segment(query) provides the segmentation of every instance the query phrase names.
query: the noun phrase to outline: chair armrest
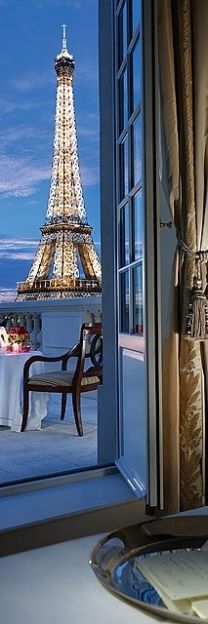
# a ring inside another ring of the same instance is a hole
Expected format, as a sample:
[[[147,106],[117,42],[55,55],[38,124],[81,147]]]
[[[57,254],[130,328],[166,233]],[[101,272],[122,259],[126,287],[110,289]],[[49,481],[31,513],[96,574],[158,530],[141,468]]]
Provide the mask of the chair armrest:
[[[38,361],[41,362],[62,362],[62,370],[66,370],[67,366],[67,362],[70,357],[78,357],[79,353],[79,342],[68,351],[64,354],[60,356],[52,357],[51,356],[35,355],[32,356],[25,362],[23,370],[23,384],[27,383],[29,376],[29,371],[30,367],[33,363]]]
[[[41,362],[52,362],[63,361],[63,357],[65,356],[50,357],[48,356],[47,356],[36,355],[32,356],[25,362],[23,370],[23,384],[27,383],[29,376],[29,371],[30,367],[33,363],[38,361]]]

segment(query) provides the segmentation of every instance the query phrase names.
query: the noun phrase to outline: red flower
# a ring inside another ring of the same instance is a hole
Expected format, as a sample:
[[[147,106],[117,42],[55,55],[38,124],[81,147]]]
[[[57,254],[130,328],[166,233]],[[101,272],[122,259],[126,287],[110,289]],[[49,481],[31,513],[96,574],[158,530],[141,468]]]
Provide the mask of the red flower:
[[[24,335],[24,337],[28,336],[28,333],[26,329],[22,326],[16,325],[18,326],[11,327],[9,330],[9,335],[13,336],[17,335],[23,337]]]

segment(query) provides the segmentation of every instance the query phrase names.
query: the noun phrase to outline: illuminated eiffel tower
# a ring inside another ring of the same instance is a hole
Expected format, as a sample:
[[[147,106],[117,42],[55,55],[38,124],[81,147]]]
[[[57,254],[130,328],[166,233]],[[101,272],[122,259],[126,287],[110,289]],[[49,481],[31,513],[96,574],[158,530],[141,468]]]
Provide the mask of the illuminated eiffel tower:
[[[101,264],[95,248],[91,234],[93,228],[88,225],[87,220],[80,177],[73,93],[73,81],[74,63],[73,56],[67,51],[66,25],[63,25],[62,51],[55,59],[55,68],[57,76],[57,89],[54,148],[51,183],[45,225],[40,228],[42,234],[38,249],[26,280],[17,284],[17,301],[56,298],[70,298],[94,295],[101,292]]]

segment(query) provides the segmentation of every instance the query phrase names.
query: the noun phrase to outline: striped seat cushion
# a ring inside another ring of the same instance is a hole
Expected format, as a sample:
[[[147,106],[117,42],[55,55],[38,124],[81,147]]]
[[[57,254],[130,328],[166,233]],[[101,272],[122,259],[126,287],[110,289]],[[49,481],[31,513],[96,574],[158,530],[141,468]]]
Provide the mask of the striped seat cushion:
[[[31,376],[28,382],[28,385],[41,385],[42,387],[47,386],[55,387],[56,385],[70,388],[72,386],[73,374],[68,371],[54,371],[52,372],[48,372],[37,375]],[[101,382],[97,376],[90,376],[88,377],[83,377],[81,381],[81,386],[92,384],[98,384]]]

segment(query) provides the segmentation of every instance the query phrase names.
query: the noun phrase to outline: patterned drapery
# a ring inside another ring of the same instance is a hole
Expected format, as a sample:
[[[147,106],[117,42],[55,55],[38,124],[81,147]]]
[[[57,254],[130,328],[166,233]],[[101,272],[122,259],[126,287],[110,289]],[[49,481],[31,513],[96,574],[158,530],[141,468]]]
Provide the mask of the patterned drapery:
[[[159,52],[162,113],[164,124],[168,178],[169,204],[175,226],[182,240],[192,251],[208,250],[208,35],[208,0],[159,0]],[[188,303],[195,270],[195,262],[191,256],[178,246],[175,256],[172,277],[169,326],[169,333],[165,342],[163,358],[163,411],[164,433],[164,474],[165,506],[167,511],[178,511],[202,506],[205,502],[205,441],[207,414],[206,379],[207,381],[208,352],[207,343],[186,339],[185,334],[185,325]]]

